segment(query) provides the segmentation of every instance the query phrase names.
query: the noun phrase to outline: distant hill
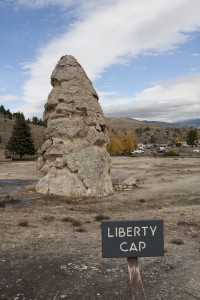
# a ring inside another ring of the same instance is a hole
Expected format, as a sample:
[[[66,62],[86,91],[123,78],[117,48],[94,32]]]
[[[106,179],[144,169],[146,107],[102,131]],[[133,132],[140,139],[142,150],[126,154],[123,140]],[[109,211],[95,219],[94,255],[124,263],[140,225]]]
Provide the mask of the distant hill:
[[[133,119],[113,118],[106,118],[108,129],[116,131],[122,130],[123,131],[130,130],[134,131],[138,142],[141,143],[161,143],[165,144],[169,141],[186,141],[188,132],[192,128],[189,126],[184,126],[162,122],[155,121],[153,122],[145,121],[141,121]],[[200,137],[200,130],[199,132],[199,139]]]
[[[141,120],[143,121],[139,121],[146,124],[155,124],[160,125],[171,126],[175,126],[175,123],[165,122],[161,121],[157,121],[153,120],[155,121]]]
[[[200,127],[200,119],[188,119],[190,120],[185,120],[177,122],[170,122],[154,121],[150,121],[144,120],[140,121],[143,123],[150,124],[156,124],[170,126],[187,126]]]
[[[186,120],[174,123],[175,124],[181,126],[187,126],[200,127],[200,119],[188,119],[190,120]]]
[[[122,131],[127,131],[129,130],[134,132],[138,143],[166,143],[173,140],[186,141],[187,135],[191,127],[188,120],[188,126],[177,124],[172,125],[168,123],[159,122],[155,122],[141,121],[131,119],[115,118],[106,118],[106,121],[109,131],[115,131],[113,132]],[[1,144],[6,145],[12,133],[13,126],[15,122],[15,118],[11,119],[8,117],[0,113],[0,130]],[[34,142],[36,150],[41,146],[43,142],[44,133],[45,127],[37,125],[29,124]],[[200,137],[200,129],[199,131],[199,139]],[[194,123],[197,124],[197,122]]]

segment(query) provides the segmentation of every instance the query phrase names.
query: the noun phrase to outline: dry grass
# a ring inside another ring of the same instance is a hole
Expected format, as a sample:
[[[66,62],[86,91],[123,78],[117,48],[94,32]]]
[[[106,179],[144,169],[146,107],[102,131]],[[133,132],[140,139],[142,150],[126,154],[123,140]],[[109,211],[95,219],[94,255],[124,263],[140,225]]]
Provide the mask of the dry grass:
[[[44,220],[49,222],[55,220],[55,217],[53,216],[44,216],[43,219]]]
[[[28,227],[29,224],[28,221],[21,221],[21,223],[20,221],[18,225],[22,227]]]
[[[111,218],[107,216],[102,214],[99,214],[95,216],[95,221],[98,221],[107,220]]]
[[[74,227],[78,227],[83,225],[82,224],[80,221],[70,217],[65,217],[60,220],[63,222],[67,222],[71,223]]]
[[[184,244],[183,240],[179,239],[174,238],[176,239],[171,240],[171,243],[177,245],[183,245]]]
[[[81,227],[77,229],[76,228],[76,232],[81,232],[79,233],[87,232],[87,230],[85,228]]]

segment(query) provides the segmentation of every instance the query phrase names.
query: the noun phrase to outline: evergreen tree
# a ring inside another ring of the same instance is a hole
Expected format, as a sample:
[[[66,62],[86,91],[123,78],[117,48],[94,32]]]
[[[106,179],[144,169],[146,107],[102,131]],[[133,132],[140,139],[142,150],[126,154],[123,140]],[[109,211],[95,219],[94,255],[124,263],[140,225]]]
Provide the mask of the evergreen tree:
[[[187,144],[192,146],[193,147],[198,141],[198,134],[197,129],[192,129],[188,132],[187,139]]]
[[[6,111],[3,105],[1,105],[0,108],[0,113],[4,114],[5,116],[6,112]]]
[[[31,130],[27,123],[26,122],[23,113],[18,113],[14,116],[16,116],[16,121],[14,126],[13,129],[12,135],[6,147],[11,152],[20,155],[20,159],[26,154],[31,155],[35,154],[35,150],[33,140],[31,136]]]
[[[36,116],[33,116],[32,119],[32,124],[37,125],[38,125],[39,120],[38,119]]]
[[[45,122],[40,118],[40,120],[38,117],[34,116],[33,115],[31,123],[35,125],[45,126]]]
[[[11,121],[12,119],[12,114],[8,108],[6,111],[6,115]]]
[[[12,114],[9,109],[6,110],[2,104],[0,107],[0,113],[4,115],[4,118],[9,117],[7,118],[12,119]]]

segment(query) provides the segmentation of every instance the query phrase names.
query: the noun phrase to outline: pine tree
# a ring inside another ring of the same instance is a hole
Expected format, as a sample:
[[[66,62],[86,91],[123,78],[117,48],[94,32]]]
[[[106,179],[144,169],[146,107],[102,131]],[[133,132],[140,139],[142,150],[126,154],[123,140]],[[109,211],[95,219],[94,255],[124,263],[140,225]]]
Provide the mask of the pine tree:
[[[26,122],[23,113],[17,113],[16,116],[16,122],[13,128],[13,131],[10,139],[6,147],[12,153],[14,153],[20,155],[20,159],[26,154],[31,155],[35,154],[35,150],[33,140],[31,136],[31,130],[29,126]]]
[[[1,105],[0,108],[0,113],[4,114],[5,116],[6,112],[6,111],[3,105]]]
[[[193,147],[198,141],[198,134],[197,129],[192,129],[188,132],[187,139],[187,144],[192,146]]]

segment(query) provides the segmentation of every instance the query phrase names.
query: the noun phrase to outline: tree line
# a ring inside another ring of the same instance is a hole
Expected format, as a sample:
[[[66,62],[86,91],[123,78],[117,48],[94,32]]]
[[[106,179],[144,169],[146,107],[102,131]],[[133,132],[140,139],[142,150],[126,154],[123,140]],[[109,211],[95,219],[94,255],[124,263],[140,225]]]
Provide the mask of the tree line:
[[[2,104],[0,107],[0,112],[6,119],[6,117],[10,119],[11,121],[14,118],[18,118],[19,115],[23,113],[18,112],[12,113],[11,113],[9,109],[6,110]],[[32,124],[42,126],[46,126],[46,122],[42,120],[42,119],[35,116],[33,116],[32,119],[29,118],[27,119],[24,120],[28,123],[26,124]]]
[[[36,151],[34,146],[34,142],[31,135],[31,129],[29,124],[33,124],[40,125],[40,120],[36,117],[32,117],[32,122],[27,121],[22,113],[16,113],[12,114],[7,110],[4,109],[3,104],[0,107],[0,113],[2,113],[10,118],[11,115],[15,117],[15,125],[14,123],[12,134],[6,146],[6,147],[11,153],[20,155],[20,160],[25,154],[30,155],[34,155]],[[114,155],[118,155],[127,154],[131,152],[137,148],[137,142],[135,134],[133,131],[120,131],[116,132],[113,130],[108,132],[109,141],[107,146],[107,150],[110,154]],[[198,132],[196,128],[192,128],[188,133],[187,138],[187,143],[192,146],[197,145],[198,139]]]

